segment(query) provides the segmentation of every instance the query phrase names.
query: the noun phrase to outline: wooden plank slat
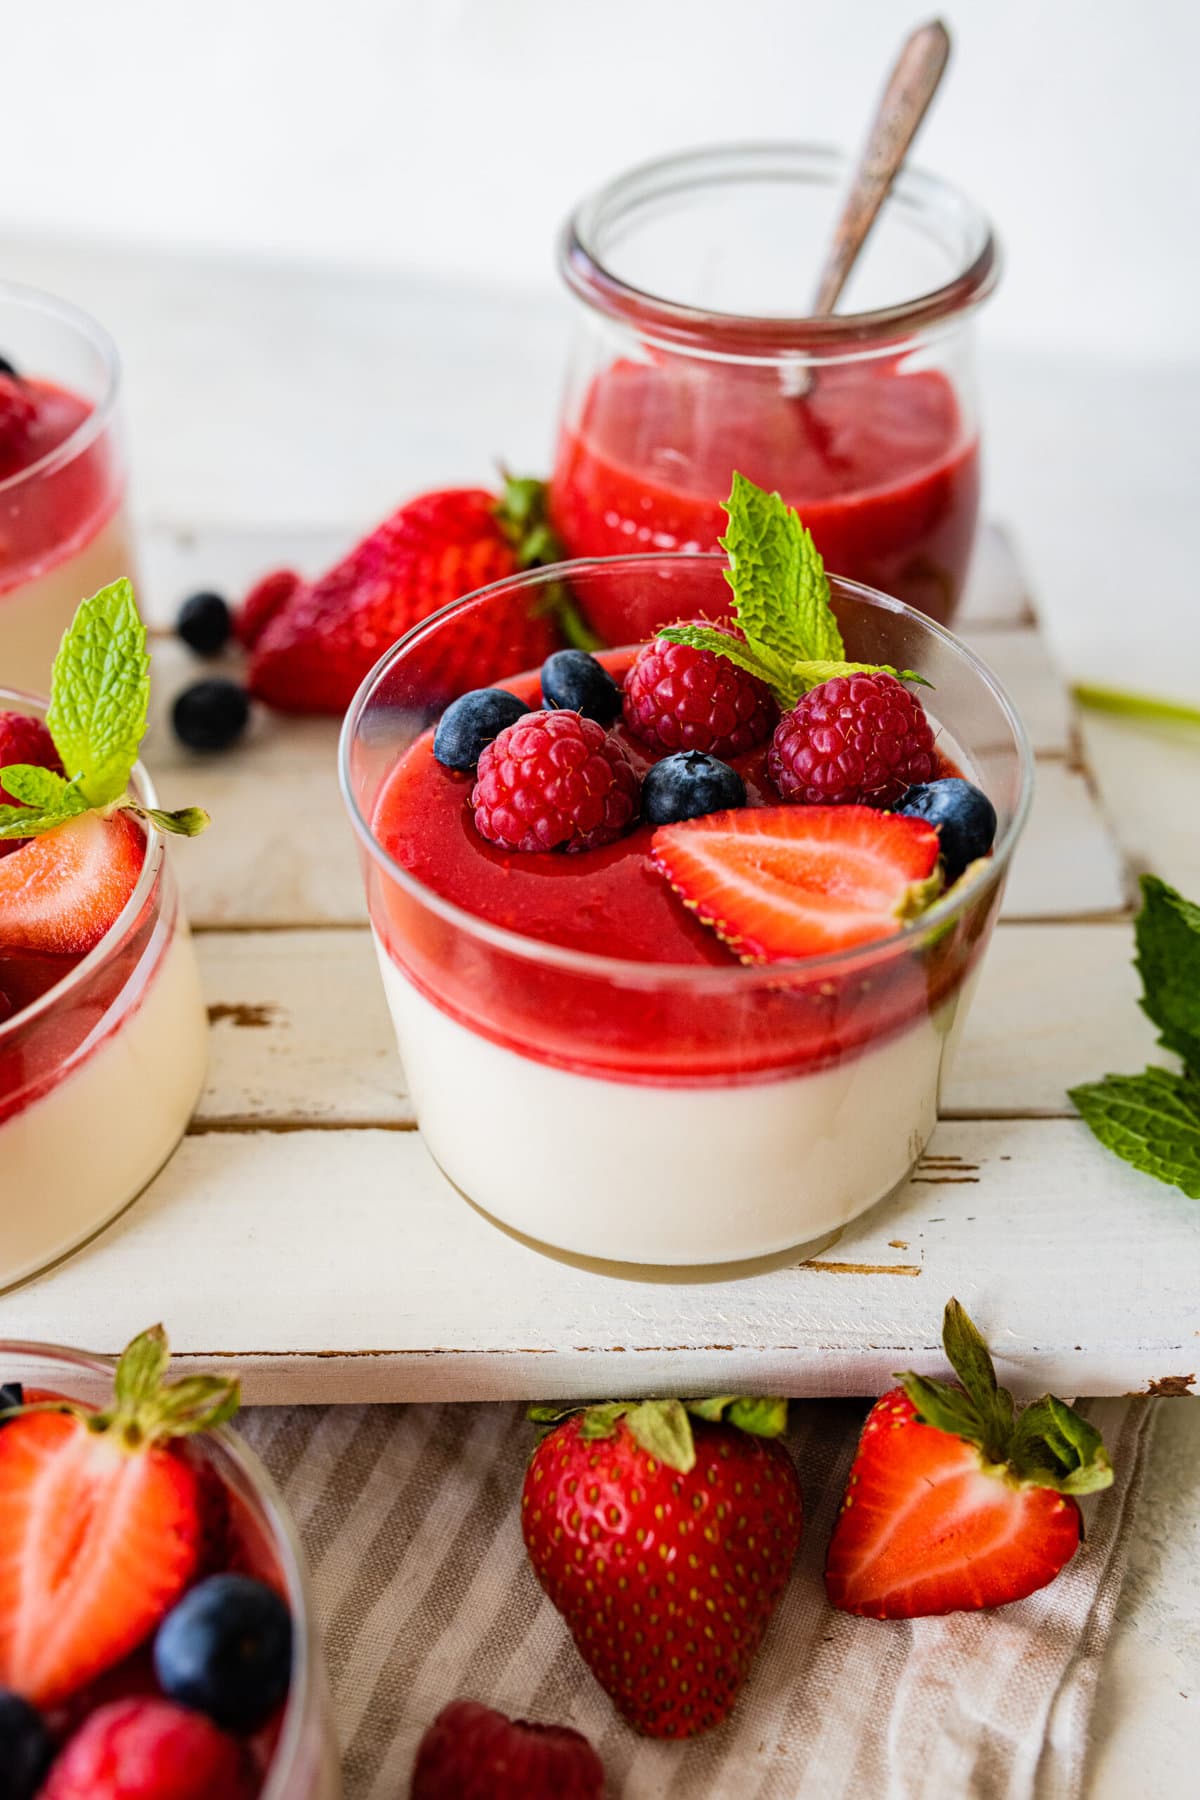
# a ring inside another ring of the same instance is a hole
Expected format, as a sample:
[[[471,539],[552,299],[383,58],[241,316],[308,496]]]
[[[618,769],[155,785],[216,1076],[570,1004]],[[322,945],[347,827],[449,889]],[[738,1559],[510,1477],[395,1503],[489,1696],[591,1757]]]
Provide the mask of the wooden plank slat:
[[[196,1116],[199,1124],[410,1126],[414,1121],[369,934],[361,931],[205,933],[197,941],[213,1021],[208,1082]],[[1135,1069],[1154,1056],[1154,1031],[1136,1004],[1138,984],[1131,962],[1132,932],[1126,924],[1001,926],[990,948],[942,1107],[945,1116],[1059,1115],[1067,1111],[1066,1088],[1107,1068]]]
[[[145,1323],[149,1294],[182,1354],[229,1359],[244,1372],[248,1400],[412,1400],[746,1390],[845,1395],[880,1391],[897,1366],[941,1367],[937,1336],[943,1302],[956,1292],[990,1336],[1004,1378],[1025,1393],[1047,1387],[1103,1395],[1196,1371],[1200,1208],[1108,1156],[1077,1121],[943,1122],[915,1178],[806,1265],[787,1259],[758,1272],[628,1277],[540,1253],[502,1232],[455,1194],[425,1153],[419,1134],[404,1132],[215,1133],[191,1137],[142,1199],[84,1252],[0,1302],[0,1329],[9,1336],[54,1339],[69,1321],[72,1340],[113,1352]]]
[[[1061,762],[1050,760],[1037,763],[1035,796],[1026,830],[1014,856],[1002,912],[1006,919],[1084,918],[1124,911],[1130,902],[1129,884],[1124,865],[1085,775]]]
[[[999,522],[985,521],[979,530],[957,623],[963,631],[979,628],[1001,630],[1034,623],[1035,617],[1023,568],[1011,528]]]

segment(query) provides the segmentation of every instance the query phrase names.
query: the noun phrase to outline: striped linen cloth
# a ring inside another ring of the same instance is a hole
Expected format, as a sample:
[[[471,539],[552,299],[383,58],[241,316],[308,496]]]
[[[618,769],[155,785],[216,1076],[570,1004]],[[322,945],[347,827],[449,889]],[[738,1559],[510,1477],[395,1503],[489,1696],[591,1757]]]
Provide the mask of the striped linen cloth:
[[[526,1563],[519,1529],[519,1494],[533,1435],[519,1408],[505,1404],[250,1409],[238,1422],[280,1484],[309,1554],[342,1745],[346,1800],[401,1800],[425,1726],[450,1698],[471,1696],[518,1716],[571,1724],[588,1735],[606,1764],[609,1794],[629,1800],[960,1800],[1074,1800],[1083,1790],[1089,1715],[1119,1589],[1152,1413],[1146,1401],[1110,1399],[1085,1406],[1114,1454],[1115,1487],[1084,1502],[1088,1540],[1061,1577],[1041,1593],[996,1613],[887,1624],[850,1618],[827,1607],[821,1577],[823,1558],[864,1413],[861,1403],[794,1403],[788,1441],[803,1482],[807,1524],[796,1567],[732,1721],[706,1738],[682,1745],[647,1742],[624,1727],[586,1669]]]

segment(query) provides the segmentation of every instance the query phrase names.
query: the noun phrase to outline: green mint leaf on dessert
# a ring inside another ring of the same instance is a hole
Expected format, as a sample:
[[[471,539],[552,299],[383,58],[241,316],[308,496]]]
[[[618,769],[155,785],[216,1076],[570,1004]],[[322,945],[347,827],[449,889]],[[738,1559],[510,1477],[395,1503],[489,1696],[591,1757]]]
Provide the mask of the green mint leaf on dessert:
[[[734,593],[738,623],[749,640],[765,643],[790,661],[840,659],[844,654],[844,644],[830,604],[830,591],[821,556],[796,512],[785,504],[778,493],[766,493],[735,472],[726,508],[729,524],[720,544],[730,558],[726,578]]]
[[[891,666],[847,662],[822,558],[798,514],[776,493],[766,493],[736,471],[725,507],[729,525],[720,542],[730,561],[725,576],[733,594],[733,616],[744,641],[717,630],[688,624],[666,627],[660,637],[718,654],[765,682],[784,711],[793,707],[805,692],[825,681],[846,673],[899,674]],[[902,671],[898,679],[921,680],[912,671]]]
[[[1105,1146],[1135,1168],[1181,1190],[1189,1198],[1200,1199],[1200,1082],[1191,1076],[1149,1066],[1141,1075],[1107,1075],[1103,1080],[1071,1088],[1068,1095],[1093,1134]]]
[[[1143,984],[1142,1008],[1160,1032],[1160,1044],[1180,1056],[1189,1069],[1200,1077],[1200,908],[1156,876],[1146,875],[1141,880],[1143,903],[1135,924],[1136,950],[1135,962]]]
[[[51,702],[46,722],[65,769],[92,808],[108,805],[124,796],[146,726],[149,689],[149,665],[145,630],[137,610],[131,583],[123,578],[82,602],[65,635],[53,666]]]
[[[87,810],[87,804],[74,785],[52,771],[33,765],[15,764],[5,767],[1,776],[4,788],[21,806],[0,806],[0,839],[17,839],[41,835]]]
[[[865,674],[887,673],[900,680],[923,686],[932,686],[925,678],[911,670],[898,670],[890,665],[876,665],[838,660],[826,661],[807,660],[792,665],[792,674],[801,683],[803,693],[834,678],[860,673]]]

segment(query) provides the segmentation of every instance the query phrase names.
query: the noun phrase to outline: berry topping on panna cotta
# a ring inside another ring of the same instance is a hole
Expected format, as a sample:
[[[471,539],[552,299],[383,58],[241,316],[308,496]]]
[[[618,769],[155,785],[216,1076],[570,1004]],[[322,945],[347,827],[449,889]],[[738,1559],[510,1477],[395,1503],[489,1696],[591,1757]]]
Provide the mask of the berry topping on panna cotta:
[[[687,616],[640,645],[554,653],[540,669],[501,672],[503,686],[469,692],[420,730],[421,667],[406,687],[408,646],[400,645],[363,690],[346,728],[343,771],[354,794],[356,713],[381,701],[361,757],[374,785],[361,818],[379,871],[368,876],[371,913],[384,980],[425,1142],[463,1192],[519,1230],[584,1254],[650,1262],[731,1261],[807,1242],[853,1217],[903,1177],[930,1132],[959,1001],[986,942],[1004,870],[984,862],[997,826],[972,805],[973,832],[962,832],[969,753],[922,700],[937,694],[919,672],[855,656],[902,644],[907,655],[929,645],[934,675],[966,658],[932,626],[882,598],[829,580],[807,530],[781,500],[734,476],[723,571],[705,559],[647,557],[545,573],[586,612],[593,584],[606,583],[638,614],[635,572],[643,562],[683,601]],[[521,1178],[524,1135],[534,1130],[581,1175],[566,1218]],[[487,593],[445,613],[434,631],[472,630]],[[635,1147],[651,1145],[653,1207],[636,1205],[647,1175]],[[389,732],[402,738],[394,761],[378,755]],[[455,1095],[471,1092],[470,1128]]]

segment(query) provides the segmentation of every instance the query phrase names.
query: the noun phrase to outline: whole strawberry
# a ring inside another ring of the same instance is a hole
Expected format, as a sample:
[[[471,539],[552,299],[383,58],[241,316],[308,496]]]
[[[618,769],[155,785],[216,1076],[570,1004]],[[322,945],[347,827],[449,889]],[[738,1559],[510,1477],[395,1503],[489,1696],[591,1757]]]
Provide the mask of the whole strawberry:
[[[828,1553],[825,1582],[829,1599],[840,1610],[881,1619],[907,1618],[994,1607],[1025,1597],[1053,1580],[1074,1554],[1083,1533],[1076,1497],[1111,1485],[1112,1467],[1098,1432],[1066,1403],[1047,1395],[1016,1414],[1010,1392],[998,1386],[988,1348],[960,1303],[952,1299],[944,1311],[943,1344],[961,1387],[907,1373],[874,1406],[866,1421]]]
[[[502,498],[480,489],[449,489],[422,495],[403,506],[368,535],[339,564],[311,584],[297,581],[289,589],[286,571],[274,573],[252,591],[252,619],[238,625],[243,640],[252,639],[248,681],[251,692],[271,706],[288,711],[343,712],[378,657],[410,629],[452,601],[532,565],[556,560],[559,550],[545,522],[542,486],[535,481],[509,480]],[[538,666],[560,641],[555,621],[538,598],[516,593],[506,606],[495,605],[441,632],[405,664],[405,678],[421,701],[443,702],[517,669]]]
[[[593,1406],[565,1417],[553,1408],[535,1410],[538,1420],[559,1419],[532,1456],[522,1492],[522,1528],[528,1556],[545,1592],[563,1615],[581,1654],[622,1715],[637,1730],[652,1737],[684,1739],[714,1728],[731,1712],[774,1609],[787,1583],[801,1534],[802,1512],[799,1478],[778,1436],[786,1421],[786,1402],[722,1398],[703,1402],[651,1401]]]
[[[603,1800],[604,1768],[588,1740],[573,1729],[511,1719],[475,1701],[459,1700],[444,1707],[422,1738],[412,1775],[409,1800]]]

